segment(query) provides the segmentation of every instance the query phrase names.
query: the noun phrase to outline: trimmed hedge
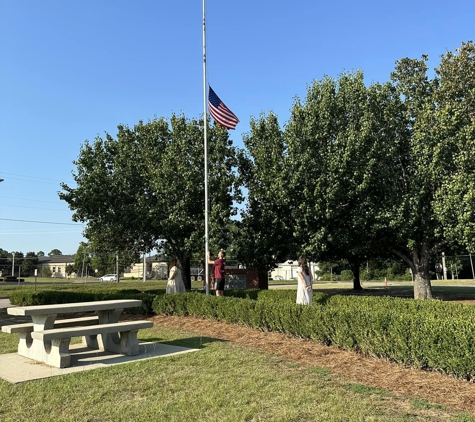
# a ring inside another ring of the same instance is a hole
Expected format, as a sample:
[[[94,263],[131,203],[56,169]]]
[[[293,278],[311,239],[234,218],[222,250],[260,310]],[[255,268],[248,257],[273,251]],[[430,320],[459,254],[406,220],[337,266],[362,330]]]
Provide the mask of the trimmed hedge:
[[[256,299],[227,296],[222,298],[195,293],[157,296],[153,302],[152,308],[157,314],[174,315],[189,315],[204,318],[210,318],[266,331],[275,331],[313,340],[320,343],[357,351],[367,355],[386,359],[417,368],[434,370],[468,380],[475,380],[475,307],[439,301],[422,301],[385,297],[330,296],[318,293],[314,294],[313,305],[309,307],[295,304],[295,291],[287,291],[271,290],[256,294]]]
[[[269,290],[251,289],[246,290],[242,289],[236,289],[234,290],[225,290],[225,297],[245,298],[255,300],[278,301],[289,301],[294,303],[296,298],[296,290],[282,289]],[[196,293],[206,294],[204,290],[197,290]],[[215,294],[210,294],[213,296]]]
[[[164,289],[142,292],[134,289],[90,291],[39,291],[22,289],[11,293],[10,300],[15,305],[34,305],[118,299],[142,299],[142,307],[124,310],[130,314],[144,314],[187,315],[218,320],[262,330],[286,333],[318,342],[361,352],[366,355],[387,359],[412,367],[434,370],[471,381],[475,380],[475,307],[440,301],[417,301],[410,299],[382,297],[332,296],[314,292],[312,307],[295,304],[295,290],[244,290],[226,291],[226,297],[218,297],[197,292],[184,294],[166,295]]]
[[[140,314],[145,315],[153,313],[152,307],[152,303],[155,297],[165,294],[165,290],[152,290],[144,292],[133,289],[124,289],[120,290],[114,289],[109,290],[93,291],[82,292],[78,291],[43,291],[35,292],[32,290],[22,290],[14,291],[10,297],[10,303],[21,306],[28,306],[48,304],[69,303],[121,299],[139,299],[143,301],[141,307],[123,309],[126,314]]]

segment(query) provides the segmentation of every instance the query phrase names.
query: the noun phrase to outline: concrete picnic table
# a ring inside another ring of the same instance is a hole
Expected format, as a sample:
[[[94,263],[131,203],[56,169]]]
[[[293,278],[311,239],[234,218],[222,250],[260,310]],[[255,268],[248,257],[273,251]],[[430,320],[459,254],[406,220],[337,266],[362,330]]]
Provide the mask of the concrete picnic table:
[[[21,316],[31,316],[33,324],[22,324],[11,326],[3,326],[2,331],[10,333],[20,333],[20,338],[18,348],[18,354],[26,357],[44,362],[53,366],[63,367],[69,365],[69,343],[72,336],[83,336],[83,342],[90,348],[131,355],[138,353],[138,344],[136,338],[136,334],[139,328],[145,328],[154,325],[149,321],[140,321],[125,323],[119,323],[120,315],[125,308],[138,307],[142,305],[142,300],[126,299],[44,305],[11,307],[7,309],[7,314]],[[57,320],[57,315],[64,314],[85,313],[95,312],[97,317],[76,318],[65,320]],[[132,333],[129,339],[128,333]]]

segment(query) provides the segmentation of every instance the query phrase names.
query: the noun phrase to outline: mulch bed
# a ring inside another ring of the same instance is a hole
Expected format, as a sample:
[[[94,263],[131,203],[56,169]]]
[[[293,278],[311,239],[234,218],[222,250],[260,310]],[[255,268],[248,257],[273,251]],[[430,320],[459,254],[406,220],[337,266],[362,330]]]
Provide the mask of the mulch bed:
[[[430,402],[442,405],[475,415],[475,384],[459,380],[438,373],[408,368],[383,360],[364,356],[360,354],[318,344],[312,341],[296,338],[283,334],[271,332],[263,332],[253,329],[211,320],[190,317],[166,316],[154,316],[153,321],[157,325],[182,328],[211,337],[234,342],[243,346],[257,348],[280,356],[292,361],[307,365],[329,369],[333,374],[337,374],[349,381],[373,387],[383,388],[397,396],[426,399]]]

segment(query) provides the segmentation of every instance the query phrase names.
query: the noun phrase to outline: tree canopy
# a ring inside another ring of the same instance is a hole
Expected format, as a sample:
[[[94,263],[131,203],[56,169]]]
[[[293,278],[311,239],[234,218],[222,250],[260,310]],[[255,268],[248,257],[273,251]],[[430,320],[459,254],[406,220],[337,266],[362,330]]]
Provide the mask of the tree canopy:
[[[246,149],[239,152],[239,164],[240,182],[247,191],[247,203],[241,219],[236,223],[235,244],[238,259],[251,267],[263,270],[270,270],[276,263],[285,259],[296,249],[293,239],[293,221],[291,217],[291,198],[287,188],[285,155],[286,151],[282,132],[276,114],[270,113],[267,117],[262,115],[259,119],[251,119],[250,125],[251,129],[250,133],[244,136],[244,144]]]
[[[304,253],[312,260],[338,261],[344,259],[350,263],[354,277],[354,288],[360,288],[359,271],[361,261],[396,256],[410,267],[414,276],[414,296],[421,299],[431,299],[430,264],[436,254],[462,247],[473,251],[475,246],[475,60],[475,45],[470,41],[443,55],[433,77],[428,77],[427,57],[398,59],[389,82],[366,84],[362,71],[345,73],[336,78],[327,77],[309,84],[305,99],[295,98],[289,121],[282,128],[274,112],[251,119],[249,133],[244,135],[245,150],[238,151],[229,139],[227,131],[219,126],[210,127],[208,133],[210,224],[210,246],[225,249],[231,242],[239,260],[254,267],[267,270],[283,259]],[[174,115],[168,120],[160,118],[146,123],[140,122],[132,128],[120,124],[116,139],[109,135],[84,144],[76,161],[75,188],[64,184],[60,196],[74,211],[73,220],[87,223],[85,235],[98,251],[121,253],[129,257],[158,248],[178,257],[185,265],[185,285],[190,286],[189,262],[191,257],[204,250],[204,172],[203,121]],[[241,186],[247,190],[247,203],[240,220],[232,222],[237,202],[242,201]]]
[[[281,131],[273,113],[251,123],[251,133],[245,140],[249,155],[241,167],[249,192],[248,205],[243,218],[243,237],[253,237],[256,250],[267,249],[267,256],[277,256],[282,243],[274,238],[277,233],[287,233],[288,245],[311,258],[329,260],[348,259],[353,270],[355,288],[359,288],[358,272],[361,261],[373,257],[385,257],[392,254],[404,260],[414,273],[415,298],[428,299],[432,297],[429,267],[435,253],[462,245],[472,250],[475,243],[475,162],[473,158],[475,151],[475,48],[472,42],[464,43],[455,53],[444,54],[432,80],[427,76],[426,55],[419,59],[404,58],[396,63],[391,82],[365,85],[362,72],[344,74],[336,79],[326,77],[309,85],[305,100],[296,99],[287,125]],[[272,234],[261,237],[255,227],[267,227]],[[277,173],[272,165],[282,166],[283,170]],[[274,149],[282,156],[275,159]]]
[[[402,104],[394,88],[388,83],[382,85],[374,83],[366,87],[362,72],[341,75],[337,80],[327,77],[320,81],[316,81],[309,87],[305,101],[296,100],[286,130],[285,137],[288,147],[287,167],[290,171],[289,186],[295,197],[293,216],[295,224],[295,235],[299,240],[301,252],[313,258],[328,260],[348,259],[354,275],[354,287],[360,289],[359,268],[362,261],[384,254],[384,244],[388,239],[388,218],[381,205],[391,206],[393,185],[392,168],[403,153],[401,149],[405,128],[405,121],[401,118]]]
[[[74,176],[77,186],[73,188],[63,183],[60,198],[66,201],[74,212],[73,221],[86,222],[85,236],[98,248],[104,252],[125,251],[132,257],[134,253],[144,253],[158,247],[164,247],[168,255],[176,255],[185,267],[185,285],[190,288],[190,259],[194,251],[204,250],[204,160],[203,121],[189,120],[182,115],[173,115],[169,121],[163,118],[153,120],[147,123],[140,122],[132,128],[122,125],[118,126],[117,140],[107,133],[104,139],[97,137],[94,143],[85,142],[75,163],[77,170]],[[233,169],[236,165],[236,154],[226,130],[218,126],[211,126],[208,131],[208,139],[210,222],[210,242],[224,249],[230,243],[229,218],[237,212],[232,201],[241,199]]]

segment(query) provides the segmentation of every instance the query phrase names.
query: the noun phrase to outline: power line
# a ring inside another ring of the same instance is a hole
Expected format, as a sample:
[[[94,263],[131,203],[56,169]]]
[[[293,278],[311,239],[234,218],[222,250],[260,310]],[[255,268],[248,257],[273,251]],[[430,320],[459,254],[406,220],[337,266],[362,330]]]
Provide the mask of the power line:
[[[0,198],[4,198],[20,200],[35,202],[49,203],[53,204],[57,204],[57,202],[49,201],[37,200],[26,198],[22,198],[6,196],[1,196],[0,194]]]
[[[22,235],[34,236],[36,235],[55,234],[76,233],[81,233],[81,231],[79,230],[54,231],[53,231],[48,230],[44,231],[0,231],[0,235],[13,235],[17,236]]]
[[[53,229],[49,228],[45,228],[43,229],[35,229],[29,230],[28,228],[28,233],[33,233],[44,234],[51,233],[51,230],[56,230],[53,232],[57,233],[58,228]],[[4,230],[0,230],[0,234],[14,234],[21,233],[25,232],[25,229],[14,229],[10,230],[6,229]],[[77,229],[73,229],[71,228],[69,229],[61,229],[60,233],[61,232],[77,232]]]
[[[65,180],[61,180],[45,178],[35,176],[31,176],[12,173],[4,172],[0,172],[0,174],[4,174],[9,175],[8,179],[24,181],[31,182],[39,183],[56,185],[59,183],[63,183],[64,181]],[[16,177],[10,177],[12,176],[18,176]],[[17,178],[20,177],[22,178]]]
[[[38,221],[26,220],[14,219],[0,218],[0,220],[9,221],[23,222],[34,223],[48,224],[59,225],[71,225],[76,226],[83,225],[80,223],[70,223],[52,222]]]
[[[6,174],[15,176],[31,178],[36,179],[34,178],[39,179],[53,181],[58,182],[62,182],[62,181],[55,179],[44,178],[35,176],[31,176],[18,174],[5,172],[0,172],[0,174]]]
[[[58,181],[54,183],[52,182],[48,182],[36,180],[23,179],[14,177],[9,177],[8,180],[16,180],[23,181],[31,183],[31,182],[36,183],[48,184],[57,186],[59,183],[63,183]],[[28,177],[27,175],[26,177]]]
[[[4,204],[0,204],[0,207],[11,207],[22,208],[38,210],[49,210],[67,212],[72,212],[68,209],[69,210],[59,209],[44,208],[38,207],[32,207],[17,205]]]

